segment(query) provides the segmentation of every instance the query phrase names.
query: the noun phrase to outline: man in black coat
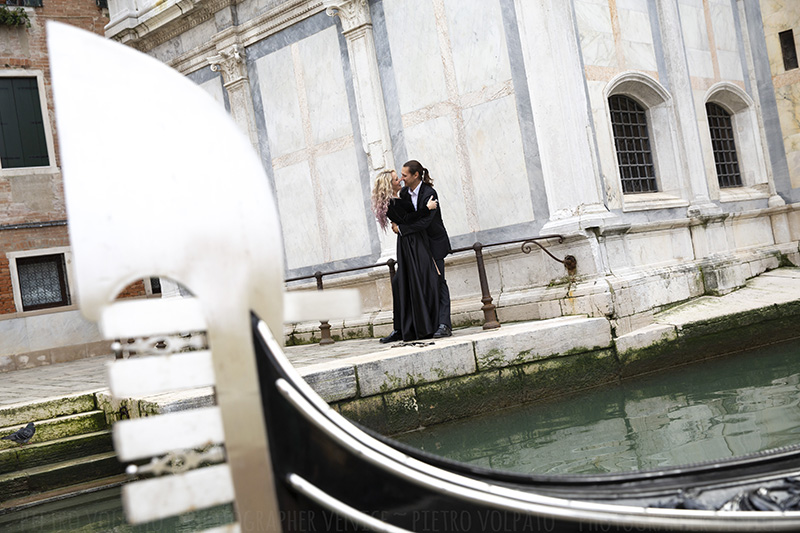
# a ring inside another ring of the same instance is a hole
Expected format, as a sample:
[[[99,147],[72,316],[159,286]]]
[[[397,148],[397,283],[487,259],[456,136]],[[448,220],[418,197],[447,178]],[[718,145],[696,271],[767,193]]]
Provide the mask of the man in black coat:
[[[444,272],[444,258],[450,253],[451,249],[449,238],[442,220],[440,204],[437,209],[431,211],[425,216],[410,224],[392,225],[395,232],[404,235],[425,230],[428,236],[431,252],[439,273],[439,325],[437,330],[434,334],[434,338],[451,336],[450,301],[449,289],[446,282]],[[415,208],[426,205],[431,196],[438,201],[438,195],[432,186],[430,177],[427,170],[418,162],[413,160],[406,163],[402,168],[402,176],[405,186],[400,192],[401,198],[410,198]]]

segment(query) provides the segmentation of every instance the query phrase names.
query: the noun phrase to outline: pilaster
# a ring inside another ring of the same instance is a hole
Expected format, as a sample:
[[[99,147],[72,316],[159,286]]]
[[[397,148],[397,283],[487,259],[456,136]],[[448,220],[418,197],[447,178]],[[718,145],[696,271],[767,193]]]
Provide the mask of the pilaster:
[[[221,41],[217,46],[217,54],[206,59],[213,70],[221,72],[224,87],[228,94],[231,115],[234,121],[248,137],[255,148],[258,142],[251,96],[249,79],[247,75],[243,48],[237,43],[230,40]]]
[[[379,72],[368,0],[327,0],[325,3],[327,15],[339,17],[342,27],[342,32],[346,40],[353,79],[355,97],[360,129],[361,143],[362,148],[367,155],[370,173],[370,187],[379,170],[394,168],[393,155]],[[393,232],[385,234],[379,230],[381,237],[381,255],[383,259],[393,256],[395,252],[395,240]]]
[[[614,215],[609,212],[603,202],[597,160],[597,154],[573,12],[572,2],[561,0],[515,0],[515,4],[534,120],[536,127],[539,152],[550,214],[550,219],[542,229],[542,233],[572,233],[606,224]]]
[[[685,50],[678,3],[678,0],[656,0],[657,11],[664,55],[666,73],[674,102],[674,107],[681,171],[685,178],[684,183],[688,185],[690,196],[690,204],[687,213],[691,217],[714,215],[721,212],[720,208],[710,200],[707,175],[704,162],[689,68]]]

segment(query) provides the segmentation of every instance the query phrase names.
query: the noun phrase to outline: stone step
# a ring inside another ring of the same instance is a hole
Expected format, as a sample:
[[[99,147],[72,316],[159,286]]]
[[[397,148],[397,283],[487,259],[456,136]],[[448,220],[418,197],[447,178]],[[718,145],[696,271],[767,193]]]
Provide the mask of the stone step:
[[[28,444],[21,445],[9,440],[0,440],[0,450],[14,449],[48,441],[56,440],[71,436],[91,433],[107,429],[105,414],[100,410],[94,410],[35,422],[36,432]],[[0,428],[0,437],[8,435],[23,427],[25,423],[18,425]]]
[[[112,451],[113,447],[110,429],[85,434],[77,435],[51,441],[42,442],[20,446],[0,451],[0,475],[33,467],[56,463],[87,456]]]
[[[130,476],[126,474],[122,474],[113,476],[97,479],[51,490],[23,497],[5,501],[0,504],[0,531],[6,532],[6,520],[11,514],[44,504],[48,504],[52,508],[68,508],[72,506],[78,497],[119,487],[130,480]],[[10,522],[20,518],[12,516]],[[119,495],[115,494],[116,498],[119,499]],[[25,514],[33,514],[34,512]]]
[[[0,407],[0,428],[26,424],[32,421],[46,420],[79,413],[96,410],[96,402],[94,393],[79,393],[46,399],[8,405]]]
[[[114,452],[106,452],[77,459],[73,459],[52,464],[30,468],[0,475],[0,501],[5,502],[9,500],[26,497],[68,486],[117,475],[124,473],[125,466],[118,461]]]

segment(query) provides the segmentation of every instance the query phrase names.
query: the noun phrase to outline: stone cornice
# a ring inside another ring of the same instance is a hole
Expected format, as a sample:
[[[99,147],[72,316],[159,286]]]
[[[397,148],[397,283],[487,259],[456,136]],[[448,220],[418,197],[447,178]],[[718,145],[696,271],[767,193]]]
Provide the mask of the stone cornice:
[[[253,44],[303,19],[324,11],[323,0],[297,0],[293,2],[288,2],[278,7],[248,21],[239,26],[239,31],[242,43],[246,46]]]
[[[215,13],[228,6],[236,4],[235,0],[199,0],[192,9],[185,10],[181,7],[181,3],[175,4],[182,11],[176,16],[155,27],[149,20],[130,30],[134,35],[126,32],[113,37],[143,52],[148,52],[154,48],[172,39],[213,18]]]
[[[322,0],[296,0],[292,2],[287,2],[238,26],[228,28],[218,33],[209,41],[171,60],[168,64],[183,74],[187,74],[208,66],[207,58],[215,53],[218,44],[234,35],[242,47],[247,47],[304,19],[324,11],[324,6]],[[176,32],[176,36],[183,32]],[[187,27],[184,31],[191,29]]]

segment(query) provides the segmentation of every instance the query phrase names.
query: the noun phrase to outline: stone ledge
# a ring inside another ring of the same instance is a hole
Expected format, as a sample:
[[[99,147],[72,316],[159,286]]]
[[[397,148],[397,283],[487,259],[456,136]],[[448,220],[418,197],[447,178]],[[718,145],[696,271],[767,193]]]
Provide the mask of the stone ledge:
[[[14,404],[0,408],[0,428],[5,427],[24,424],[33,421],[46,420],[68,415],[97,410],[94,393],[78,393],[50,399],[32,401]]]
[[[323,363],[303,368],[299,371],[307,383],[328,403],[356,397],[358,389],[354,366],[340,363]]]
[[[646,348],[658,343],[675,340],[677,337],[677,330],[674,325],[660,324],[652,324],[615,339],[615,343],[617,351],[621,359],[625,358],[626,354],[635,350]]]
[[[606,318],[563,317],[548,320],[535,324],[511,325],[491,333],[478,334],[474,342],[478,369],[480,371],[520,364],[559,355],[581,352],[586,352],[611,346],[612,339],[610,325]]]
[[[360,362],[355,365],[355,371],[357,375],[360,396],[369,396],[380,393],[403,389],[418,384],[427,383],[474,373],[476,368],[472,342],[459,342],[454,344],[446,344],[442,346],[417,349],[410,347],[401,348],[398,354],[387,357],[383,354],[371,361]]]

